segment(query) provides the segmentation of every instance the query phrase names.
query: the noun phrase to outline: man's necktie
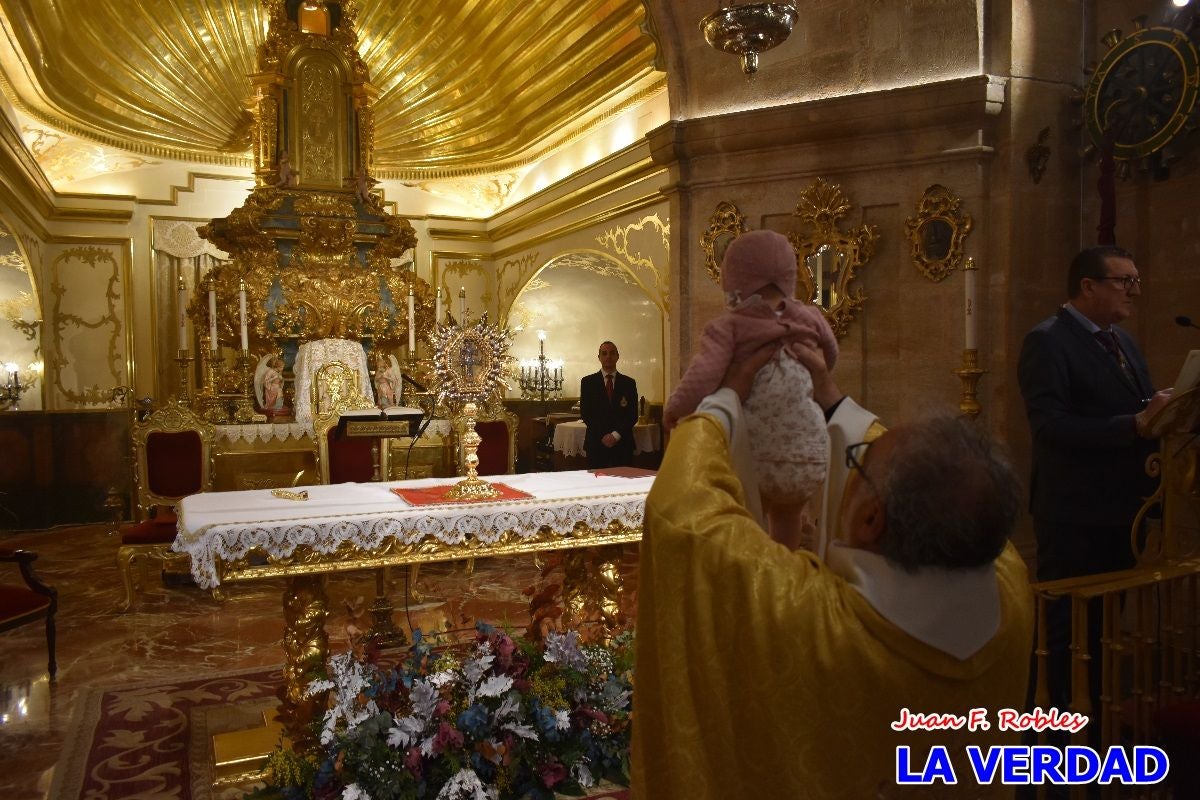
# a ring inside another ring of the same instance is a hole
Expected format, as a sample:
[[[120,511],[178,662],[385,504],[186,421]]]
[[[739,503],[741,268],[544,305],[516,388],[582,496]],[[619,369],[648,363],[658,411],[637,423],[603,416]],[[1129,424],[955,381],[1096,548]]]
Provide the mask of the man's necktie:
[[[609,374],[605,376],[605,388],[608,399],[611,401],[613,396],[614,386],[613,376]]]
[[[1115,334],[1112,330],[1098,330],[1094,335],[1104,348],[1116,361],[1125,375],[1131,382],[1137,384],[1132,371],[1120,347]]]

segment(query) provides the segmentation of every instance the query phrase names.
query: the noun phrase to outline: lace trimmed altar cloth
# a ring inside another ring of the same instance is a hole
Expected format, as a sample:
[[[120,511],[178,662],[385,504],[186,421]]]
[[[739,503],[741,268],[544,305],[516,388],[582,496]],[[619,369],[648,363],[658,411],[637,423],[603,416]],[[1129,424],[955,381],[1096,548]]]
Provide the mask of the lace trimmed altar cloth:
[[[357,373],[359,378],[359,393],[373,402],[373,394],[366,353],[360,342],[346,339],[328,338],[320,340],[302,343],[299,347],[293,369],[295,384],[295,419],[299,422],[311,422],[313,415],[311,396],[311,388],[317,372],[323,365],[336,361],[344,363]]]
[[[358,484],[350,483],[307,487],[308,501],[294,501],[274,497],[270,490],[201,493],[185,497],[178,506],[178,535],[171,549],[191,555],[192,575],[203,589],[220,585],[218,562],[239,561],[256,548],[276,560],[289,559],[300,545],[320,554],[332,554],[345,544],[367,553],[378,550],[394,538],[409,546],[431,538],[447,545],[460,545],[472,537],[485,545],[495,543],[507,534],[530,539],[546,527],[556,535],[568,536],[581,524],[592,531],[602,531],[612,523],[640,531],[643,523],[645,498],[655,478],[623,478],[577,471],[505,475],[505,483],[531,495],[532,499],[445,506],[413,507],[391,492],[391,488],[432,486],[447,483],[445,478]]]

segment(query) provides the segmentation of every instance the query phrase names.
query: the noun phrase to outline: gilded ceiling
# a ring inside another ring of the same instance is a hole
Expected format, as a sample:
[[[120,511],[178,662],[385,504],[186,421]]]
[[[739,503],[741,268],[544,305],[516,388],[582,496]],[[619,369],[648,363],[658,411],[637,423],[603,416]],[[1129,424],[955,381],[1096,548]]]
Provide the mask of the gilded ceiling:
[[[655,44],[642,30],[642,0],[358,0],[358,46],[377,89],[375,171],[379,178],[418,180],[493,174],[531,163],[631,104],[665,87],[665,75],[654,70]],[[68,134],[150,157],[249,166],[251,74],[256,71],[256,47],[264,39],[265,13],[257,0],[0,0],[0,81],[10,103],[40,123]]]

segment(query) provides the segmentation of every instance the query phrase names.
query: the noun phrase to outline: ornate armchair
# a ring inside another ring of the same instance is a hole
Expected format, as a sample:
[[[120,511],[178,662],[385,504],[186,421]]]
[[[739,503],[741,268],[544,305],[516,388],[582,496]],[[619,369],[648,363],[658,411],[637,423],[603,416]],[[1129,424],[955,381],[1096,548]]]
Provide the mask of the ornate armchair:
[[[32,563],[38,556],[34,552],[21,550],[0,549],[0,563],[18,563],[24,586],[0,582],[0,632],[10,630],[44,618],[48,653],[48,672],[52,679],[56,673],[55,642],[56,638],[55,619],[57,608],[57,590],[42,582],[35,573]]]
[[[360,392],[360,375],[343,362],[335,361],[323,365],[315,374],[311,392],[316,463],[320,484],[373,481],[376,475],[375,454],[377,450],[379,461],[379,475],[387,477],[389,468],[389,448],[376,439],[336,437],[336,429],[340,415],[345,411],[375,409],[374,403]]]
[[[198,417],[187,407],[175,401],[154,411],[133,426],[132,434],[135,456],[137,523],[118,528],[121,538],[117,559],[125,590],[124,612],[132,607],[135,590],[145,581],[145,563],[152,558],[167,564],[183,564],[188,556],[169,551],[176,534],[175,504],[186,495],[212,490],[212,452],[216,429]],[[140,567],[135,580],[134,566]]]
[[[499,399],[494,398],[476,414],[475,430],[483,440],[476,453],[479,459],[478,474],[482,476],[512,474],[516,472],[517,436],[519,421],[518,416],[507,410]],[[466,432],[466,418],[459,410],[451,419],[454,435],[458,475],[466,475],[461,438]]]

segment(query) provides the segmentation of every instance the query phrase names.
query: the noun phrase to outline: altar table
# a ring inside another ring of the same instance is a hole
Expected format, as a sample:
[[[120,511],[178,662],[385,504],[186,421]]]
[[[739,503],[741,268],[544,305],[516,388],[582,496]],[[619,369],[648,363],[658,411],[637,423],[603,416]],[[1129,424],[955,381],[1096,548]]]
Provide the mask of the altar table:
[[[621,544],[641,539],[645,500],[654,477],[622,478],[581,471],[497,476],[492,479],[532,495],[529,499],[412,506],[390,491],[394,487],[411,488],[453,484],[454,479],[428,479],[383,483],[306,486],[307,501],[281,499],[268,490],[201,493],[184,498],[178,506],[178,533],[172,549],[190,555],[194,580],[202,587],[217,590],[225,583],[283,576],[288,579],[284,595],[285,694],[280,716],[292,740],[304,746],[315,700],[305,696],[314,664],[325,664],[329,645],[324,628],[327,606],[323,578],[324,574],[389,566]]]

